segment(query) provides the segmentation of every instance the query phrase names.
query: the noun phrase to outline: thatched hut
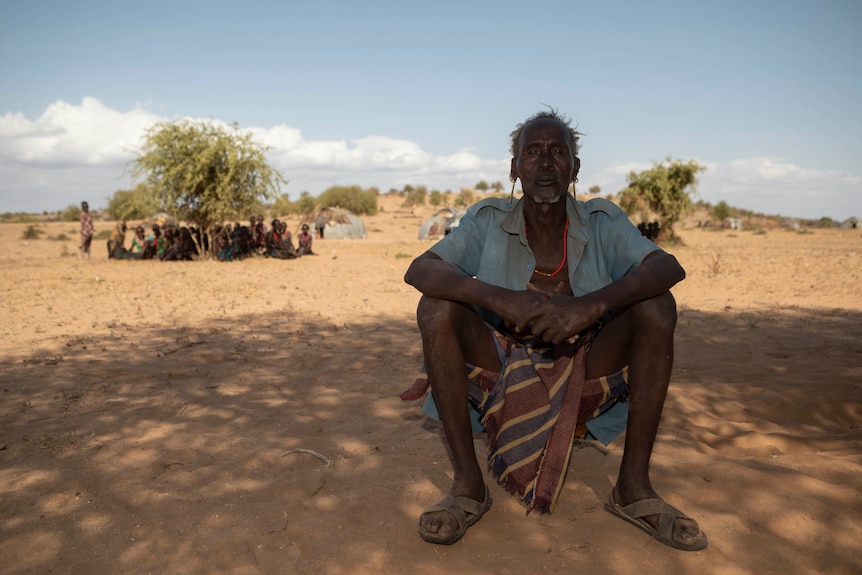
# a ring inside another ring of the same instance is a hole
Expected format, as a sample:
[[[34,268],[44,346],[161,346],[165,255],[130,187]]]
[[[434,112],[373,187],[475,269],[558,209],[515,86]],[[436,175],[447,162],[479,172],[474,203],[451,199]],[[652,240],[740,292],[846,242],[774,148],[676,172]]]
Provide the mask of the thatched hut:
[[[841,223],[840,226],[841,229],[858,229],[858,219],[855,217],[850,217]]]
[[[423,222],[420,227],[418,236],[420,240],[433,240],[441,238],[449,233],[453,227],[457,227],[465,211],[449,208],[443,208]]]
[[[325,207],[316,209],[305,223],[309,223],[315,230],[318,238],[332,239],[349,238],[366,238],[365,225],[360,218],[346,209],[335,207]]]

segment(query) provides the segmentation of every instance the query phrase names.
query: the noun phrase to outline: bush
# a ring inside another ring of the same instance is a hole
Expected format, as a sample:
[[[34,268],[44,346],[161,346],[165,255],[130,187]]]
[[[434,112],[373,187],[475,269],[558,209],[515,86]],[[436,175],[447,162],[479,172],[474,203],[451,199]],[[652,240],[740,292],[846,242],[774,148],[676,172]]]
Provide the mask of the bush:
[[[402,208],[413,208],[417,206],[424,206],[425,204],[428,193],[425,186],[420,186],[407,193],[405,200],[402,204]]]
[[[40,239],[40,237],[45,231],[31,224],[23,231],[22,235],[22,239],[27,240],[33,240]]]
[[[58,215],[62,221],[80,221],[81,209],[78,205],[72,204],[66,208],[58,213]]]
[[[145,220],[161,210],[154,193],[146,184],[142,183],[130,190],[117,190],[108,201],[107,212],[115,221],[132,220]]]
[[[455,206],[462,207],[467,207],[471,205],[476,202],[476,197],[472,190],[466,188],[462,188],[461,192],[456,198],[454,202]]]
[[[34,223],[38,221],[38,219],[32,215],[25,213],[21,212],[13,213],[7,212],[0,215],[0,222],[7,223]]]
[[[360,186],[354,185],[352,186],[335,186],[331,187],[321,194],[317,201],[317,205],[321,207],[339,207],[358,215],[375,215],[377,212],[377,197],[379,192],[376,187],[363,190]]]
[[[713,218],[719,221],[723,221],[725,219],[734,215],[734,211],[725,201],[721,201],[713,207],[711,211],[711,214]]]

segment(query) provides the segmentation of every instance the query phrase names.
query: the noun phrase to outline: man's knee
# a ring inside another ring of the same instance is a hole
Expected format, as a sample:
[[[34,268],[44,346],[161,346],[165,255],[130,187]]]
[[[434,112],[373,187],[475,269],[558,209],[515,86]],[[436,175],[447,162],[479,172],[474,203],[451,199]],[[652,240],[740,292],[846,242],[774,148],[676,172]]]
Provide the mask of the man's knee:
[[[672,294],[668,291],[660,295],[638,303],[631,310],[639,325],[651,330],[669,331],[673,332],[675,328],[677,319],[677,309],[675,300]]]
[[[454,317],[458,312],[460,305],[448,300],[435,298],[423,295],[420,299],[417,309],[417,322],[421,332],[438,328],[442,325],[452,326]]]

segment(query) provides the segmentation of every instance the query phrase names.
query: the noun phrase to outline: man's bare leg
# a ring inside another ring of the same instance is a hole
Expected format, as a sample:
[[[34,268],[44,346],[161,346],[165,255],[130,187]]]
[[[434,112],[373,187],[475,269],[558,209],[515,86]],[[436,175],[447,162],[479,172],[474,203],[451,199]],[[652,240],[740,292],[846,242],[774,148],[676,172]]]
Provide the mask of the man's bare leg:
[[[467,398],[468,384],[464,361],[496,371],[501,367],[491,332],[472,308],[462,304],[423,296],[418,307],[417,319],[422,338],[425,367],[449,449],[454,475],[449,494],[455,497],[465,497],[482,502],[485,495],[485,484],[475,452]],[[420,528],[447,538],[459,528],[450,512],[425,512],[420,518]]]
[[[651,485],[649,474],[649,464],[663,409],[672,370],[676,319],[676,304],[670,292],[634,305],[607,324],[591,349],[587,359],[587,378],[610,374],[623,367],[627,359],[630,391],[629,411],[623,456],[615,489],[616,500],[622,507],[643,499],[660,498]],[[673,539],[686,545],[694,545],[704,537],[694,520],[677,518],[674,524]],[[646,520],[657,527],[659,516],[649,516]]]

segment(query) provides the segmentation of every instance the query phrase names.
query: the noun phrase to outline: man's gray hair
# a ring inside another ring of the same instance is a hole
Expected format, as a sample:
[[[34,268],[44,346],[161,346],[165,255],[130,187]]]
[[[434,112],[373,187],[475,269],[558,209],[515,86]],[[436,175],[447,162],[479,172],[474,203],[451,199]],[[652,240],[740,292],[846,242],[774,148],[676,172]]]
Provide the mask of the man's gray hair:
[[[518,148],[520,137],[525,127],[530,123],[536,120],[543,119],[551,119],[560,122],[567,130],[570,138],[569,145],[573,155],[577,156],[579,149],[579,138],[582,134],[571,126],[571,119],[563,114],[558,113],[557,109],[550,108],[546,111],[541,111],[535,114],[516,126],[515,130],[511,132],[511,148],[512,157],[517,157],[519,152]]]

